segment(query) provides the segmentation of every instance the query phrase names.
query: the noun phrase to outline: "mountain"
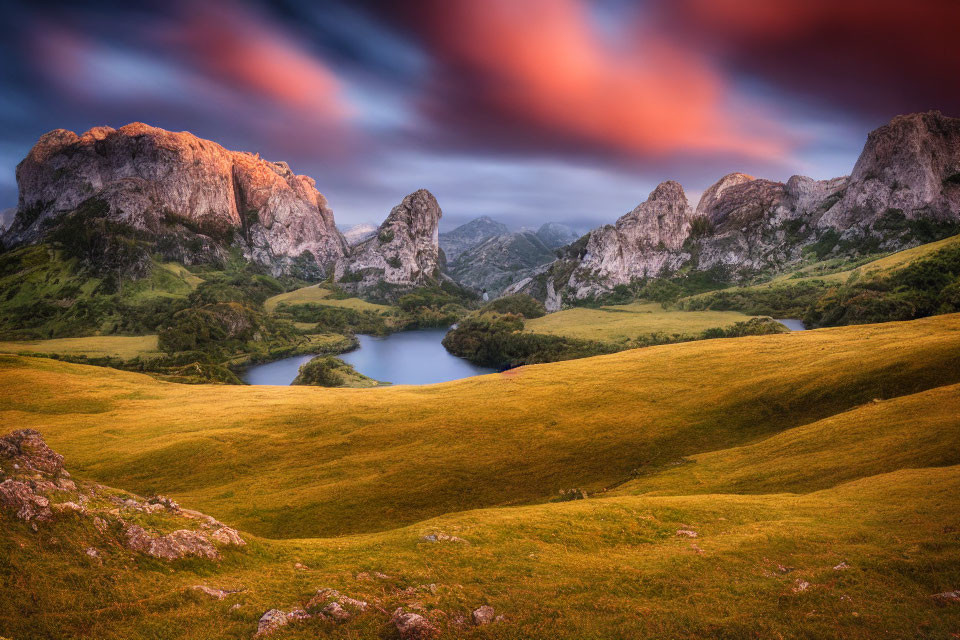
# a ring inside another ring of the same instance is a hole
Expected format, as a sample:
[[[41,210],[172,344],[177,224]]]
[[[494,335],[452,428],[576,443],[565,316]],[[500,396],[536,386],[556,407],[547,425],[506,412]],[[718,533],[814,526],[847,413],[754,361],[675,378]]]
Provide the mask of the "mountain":
[[[871,132],[850,177],[848,185],[837,202],[826,210],[817,222],[819,227],[868,233],[886,214],[897,212],[908,220],[956,221],[960,210],[960,118],[944,117],[939,111],[895,117],[889,124]]]
[[[347,254],[346,244],[335,226],[331,209],[311,178],[294,174],[285,162],[269,162],[254,154],[232,151],[187,132],[171,132],[141,123],[133,123],[120,128],[96,127],[80,135],[61,129],[44,134],[17,168],[19,199],[17,216],[3,239],[7,247],[38,242],[72,216],[81,215],[107,219],[111,225],[156,242],[156,248],[165,258],[189,264],[222,260],[231,246],[239,249],[248,259],[271,268],[276,273],[289,272],[298,261],[326,273]]]
[[[460,254],[449,266],[450,276],[460,283],[480,291],[486,291],[489,296],[496,296],[507,286],[524,276],[537,267],[555,260],[556,256],[553,250],[542,242],[538,233],[526,232],[501,234],[490,238]]]
[[[444,251],[447,261],[452,263],[459,255],[468,249],[478,245],[490,238],[509,233],[509,229],[504,225],[486,216],[482,216],[460,226],[449,232],[440,234],[439,239],[440,246]]]
[[[569,244],[577,240],[579,236],[574,230],[567,226],[559,223],[549,222],[544,224],[536,231],[536,235],[544,245],[550,249],[555,249]]]
[[[353,290],[366,290],[381,282],[402,287],[418,286],[436,279],[440,265],[437,227],[441,212],[435,198],[423,189],[407,196],[378,229],[364,224],[349,229],[350,244],[335,226],[333,212],[311,178],[294,174],[286,163],[265,161],[255,154],[232,151],[187,132],[170,132],[138,122],[116,129],[99,126],[80,135],[61,129],[44,134],[17,168],[19,203],[13,222],[1,239],[6,249],[53,240],[61,244],[81,244],[87,262],[94,265],[121,264],[123,278],[138,279],[151,273],[150,254],[188,265],[203,263],[224,264],[230,251],[239,251],[246,259],[269,268],[274,275],[294,275],[311,281],[332,275]]]
[[[691,210],[680,184],[668,180],[657,187],[643,203],[615,223],[594,230],[565,249],[562,258],[506,288],[506,293],[526,292],[545,301],[549,310],[559,309],[563,300],[580,300],[609,293],[618,286],[649,278],[699,273],[716,282],[744,282],[782,272],[810,258],[851,257],[902,249],[960,232],[960,119],[931,112],[900,116],[870,134],[851,175],[823,181],[795,175],[783,183],[731,172],[704,191],[695,209]]]
[[[342,231],[342,235],[349,246],[354,246],[376,234],[378,228],[372,224],[364,223],[351,226]]]
[[[440,250],[438,242],[438,227],[442,212],[436,199],[428,190],[421,189],[408,195],[393,209],[374,235],[354,247],[343,270],[338,275],[337,282],[349,290],[358,291],[368,290],[381,284],[400,286],[420,286],[440,281]]]

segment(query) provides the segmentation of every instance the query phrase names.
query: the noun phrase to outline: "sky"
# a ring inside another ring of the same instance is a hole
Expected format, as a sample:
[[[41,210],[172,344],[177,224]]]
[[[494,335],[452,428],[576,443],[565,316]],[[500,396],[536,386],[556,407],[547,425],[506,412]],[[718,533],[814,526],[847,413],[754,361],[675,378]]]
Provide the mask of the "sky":
[[[15,167],[42,133],[61,127],[80,133],[98,124],[119,127],[135,120],[212,139],[231,149],[257,152],[316,179],[341,226],[380,222],[404,195],[421,187],[432,190],[444,211],[443,230],[485,214],[518,229],[556,220],[582,230],[614,221],[642,201],[663,179],[679,180],[694,205],[703,189],[733,170],[782,181],[795,173],[822,179],[850,173],[868,132],[898,114],[934,109],[960,116],[960,47],[955,45],[960,6],[957,0],[414,0],[404,1],[217,0],[0,2],[0,209],[16,206]]]

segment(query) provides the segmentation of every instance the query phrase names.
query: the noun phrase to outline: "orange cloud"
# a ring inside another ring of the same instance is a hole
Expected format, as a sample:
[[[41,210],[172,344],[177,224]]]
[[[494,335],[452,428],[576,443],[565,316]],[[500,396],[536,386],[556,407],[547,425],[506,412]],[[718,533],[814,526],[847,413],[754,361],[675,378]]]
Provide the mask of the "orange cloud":
[[[170,43],[183,47],[182,52],[190,58],[191,62],[218,81],[261,98],[267,98],[287,107],[322,117],[341,118],[349,114],[350,110],[343,99],[341,85],[335,74],[317,57],[313,55],[288,34],[270,25],[267,20],[238,3],[205,2],[183,3],[183,18],[169,34]]]
[[[671,42],[641,30],[620,29],[619,39],[606,37],[591,23],[588,7],[580,0],[484,0],[438,0],[430,3],[430,26],[426,35],[445,63],[471,79],[477,99],[518,119],[588,143],[640,155],[680,152],[729,152],[765,158],[781,157],[790,143],[760,113],[734,109],[731,91],[724,78],[699,57]]]

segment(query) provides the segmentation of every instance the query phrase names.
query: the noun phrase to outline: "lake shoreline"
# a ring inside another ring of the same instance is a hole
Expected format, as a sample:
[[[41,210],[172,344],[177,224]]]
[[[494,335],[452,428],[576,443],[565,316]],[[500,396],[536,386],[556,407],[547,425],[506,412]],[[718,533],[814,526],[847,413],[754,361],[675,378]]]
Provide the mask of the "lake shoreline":
[[[441,341],[450,328],[436,328],[414,329],[405,331],[393,332],[385,336],[358,334],[354,336],[356,344],[353,348],[336,354],[324,353],[298,353],[266,362],[252,364],[239,373],[239,377],[248,385],[288,386],[297,376],[299,368],[317,356],[333,355],[366,377],[379,381],[385,386],[402,384],[417,385],[431,384],[491,373],[496,373],[495,369],[476,365],[447,351]]]

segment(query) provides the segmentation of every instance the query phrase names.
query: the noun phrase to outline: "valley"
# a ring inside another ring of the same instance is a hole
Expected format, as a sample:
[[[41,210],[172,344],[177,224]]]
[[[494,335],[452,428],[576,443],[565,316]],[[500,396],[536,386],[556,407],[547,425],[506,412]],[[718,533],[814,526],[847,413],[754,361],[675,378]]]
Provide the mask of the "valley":
[[[570,637],[657,634],[701,636],[790,633],[799,623],[812,632],[860,639],[921,629],[938,636],[958,624],[959,609],[934,598],[960,579],[955,494],[960,476],[957,456],[960,314],[921,320],[669,345],[516,370],[425,387],[326,390],[301,387],[188,386],[158,381],[139,374],[20,356],[4,356],[0,362],[1,415],[8,428],[37,427],[79,482],[94,481],[148,495],[158,491],[239,528],[247,546],[222,550],[222,559],[160,560],[137,555],[84,525],[83,514],[38,523],[39,536],[24,522],[12,520],[1,544],[21,582],[0,604],[0,623],[17,636],[33,637],[57,629],[109,638],[146,636],[159,620],[176,623],[178,637],[202,638],[213,624],[228,635],[250,637],[267,609],[293,611],[325,587],[374,606],[337,621],[320,615],[287,623],[279,637],[347,637],[386,634],[394,607],[421,612],[440,637]],[[489,604],[503,620],[474,627],[469,612]],[[193,585],[240,591],[219,601],[194,590]],[[78,590],[56,576],[65,573],[95,588]],[[90,545],[100,550],[100,560],[77,561]],[[573,488],[583,491],[583,499],[560,501]],[[463,541],[430,542],[439,532]]]
[[[339,229],[317,183],[280,162],[143,124],[46,133],[17,168],[21,202],[0,247],[0,586],[0,635],[21,638],[557,638],[949,637],[960,625],[960,511],[960,234],[958,120],[932,112],[899,117],[870,134],[852,175],[824,181],[795,175],[783,183],[734,172],[713,183],[693,206],[679,181],[663,181],[632,211],[583,235],[554,221],[529,230],[483,215],[447,231],[438,198],[421,187],[398,199],[379,224]]]

